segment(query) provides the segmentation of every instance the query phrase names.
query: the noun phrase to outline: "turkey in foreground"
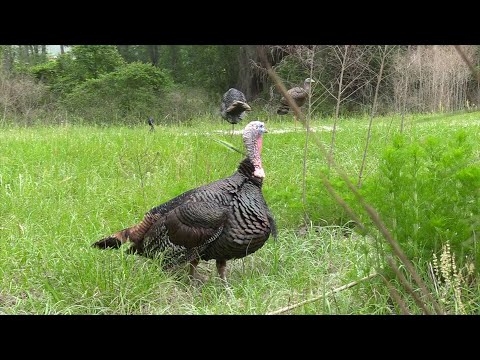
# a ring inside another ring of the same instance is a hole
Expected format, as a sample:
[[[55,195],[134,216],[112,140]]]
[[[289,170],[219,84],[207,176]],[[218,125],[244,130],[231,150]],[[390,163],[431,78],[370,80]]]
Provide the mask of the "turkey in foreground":
[[[288,94],[292,97],[295,103],[298,107],[302,107],[308,98],[310,90],[311,83],[316,81],[310,78],[305,79],[303,88],[301,87],[295,87],[288,90]],[[290,108],[288,103],[285,97],[281,97],[281,104],[277,111],[277,114],[282,115],[287,114]],[[294,113],[295,127],[296,125],[296,116]]]
[[[234,125],[238,123],[242,120],[245,115],[245,111],[251,111],[251,107],[247,104],[245,96],[242,92],[234,88],[230,88],[222,97],[221,108],[220,110],[222,118],[226,120],[232,124],[232,133]]]
[[[276,224],[262,194],[262,185],[265,175],[261,159],[263,133],[267,132],[263,122],[253,120],[244,128],[243,139],[247,152],[247,157],[240,163],[236,172],[231,176],[188,191],[148,211],[141,222],[95,242],[92,246],[100,248],[116,248],[130,240],[133,252],[152,258],[162,254],[162,264],[165,269],[190,262],[190,277],[202,279],[196,270],[199,260],[215,259],[219,276],[226,281],[226,260],[244,257],[256,251],[262,247],[271,234],[276,238]]]

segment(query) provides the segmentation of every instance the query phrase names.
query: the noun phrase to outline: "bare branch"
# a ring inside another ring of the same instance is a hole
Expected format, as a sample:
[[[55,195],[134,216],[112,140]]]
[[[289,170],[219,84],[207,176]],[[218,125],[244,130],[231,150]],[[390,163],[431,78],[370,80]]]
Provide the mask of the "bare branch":
[[[379,89],[382,77],[387,50],[388,46],[386,44],[383,52],[381,62],[380,69],[378,75],[374,98],[371,113],[368,130],[366,142],[359,174],[359,177],[357,186],[360,188],[362,184],[362,176],[365,165],[367,152],[371,136],[371,132],[373,120],[375,113],[376,108]]]
[[[333,290],[329,292],[315,297],[286,307],[282,308],[266,314],[267,315],[275,315],[280,314],[301,306],[310,303],[317,301],[323,298],[339,292],[350,288],[374,277],[378,276],[378,273],[374,273],[365,277],[342,286]]]
[[[332,165],[354,195],[384,238],[390,245],[393,251],[402,262],[423,293],[433,305],[438,314],[442,314],[443,311],[439,304],[434,300],[423,281],[415,270],[412,264],[401,248],[398,242],[393,237],[375,209],[370,206],[361,195],[352,183],[347,175],[335,162],[318,137],[311,136],[325,157]],[[259,55],[263,60],[269,75],[275,83],[278,89],[286,99],[292,109],[301,123],[307,128],[309,125],[305,123],[304,117],[300,110],[293,100],[288,94],[286,88],[268,62],[263,47],[258,47]]]
[[[388,280],[383,276],[381,276],[382,279],[387,286],[388,289],[392,297],[396,302],[398,304],[403,315],[410,315],[411,313],[409,312],[407,307],[405,303],[398,292]]]
[[[476,77],[477,81],[479,81],[480,83],[480,72],[474,67],[473,62],[469,59],[467,57],[461,46],[457,45],[454,45],[454,46],[456,50],[459,54],[463,60],[467,65],[474,76]]]
[[[399,270],[397,265],[393,258],[389,256],[387,256],[387,261],[391,268],[395,273],[400,282],[408,293],[411,295],[417,305],[423,310],[426,315],[431,315],[432,313],[426,306],[424,303],[418,296],[415,292],[410,284],[405,277]]]

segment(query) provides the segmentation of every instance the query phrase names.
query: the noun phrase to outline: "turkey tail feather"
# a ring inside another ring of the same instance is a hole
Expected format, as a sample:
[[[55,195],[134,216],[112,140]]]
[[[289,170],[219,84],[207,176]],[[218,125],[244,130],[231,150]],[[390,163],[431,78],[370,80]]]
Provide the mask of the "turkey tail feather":
[[[120,240],[113,236],[109,236],[109,237],[104,238],[92,244],[92,247],[96,247],[102,249],[114,248],[117,249],[123,244]]]

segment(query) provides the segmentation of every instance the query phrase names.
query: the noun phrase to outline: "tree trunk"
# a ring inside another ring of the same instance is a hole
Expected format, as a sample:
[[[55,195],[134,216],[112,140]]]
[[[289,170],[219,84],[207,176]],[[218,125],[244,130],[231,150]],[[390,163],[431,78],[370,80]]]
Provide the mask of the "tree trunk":
[[[407,62],[405,70],[406,75],[405,76],[405,81],[404,94],[402,112],[400,128],[400,132],[403,133],[404,125],[404,119],[405,115],[406,107],[408,92],[409,71],[409,66],[408,64],[410,60],[411,52],[411,45],[408,45],[407,50]]]
[[[257,45],[243,45],[245,46],[240,46],[238,59],[239,63],[238,71],[238,75],[236,83],[237,88],[245,94],[247,101],[250,101],[256,98],[263,90],[267,85],[268,76],[264,68],[257,65],[261,63],[261,58],[257,50]],[[267,47],[266,51],[268,60],[273,67],[282,60],[281,59],[287,54],[280,52],[269,53]]]
[[[426,111],[424,90],[427,86],[424,86],[422,73],[423,64],[421,56],[422,56],[420,52],[419,66],[418,64],[419,72],[419,85],[417,99],[417,104],[419,101],[419,106],[417,111],[421,112],[425,112]],[[419,52],[417,47],[417,53]]]
[[[63,55],[65,52],[64,45],[60,45],[60,53]]]
[[[29,57],[29,45],[20,45],[18,46],[19,50],[19,59],[21,63],[28,63]]]
[[[179,54],[178,45],[169,45],[170,49],[170,65],[173,72],[174,73],[176,73],[178,69],[179,58]]]
[[[150,61],[154,66],[158,66],[159,60],[159,52],[158,45],[147,45]]]
[[[3,53],[3,69],[7,74],[11,72],[13,65],[13,60],[14,62],[13,56],[14,56],[13,52],[12,45],[5,45]]]
[[[257,70],[252,67],[251,60],[256,61],[258,57],[255,45],[245,45],[240,47],[239,56],[239,68],[237,84],[238,89],[244,93],[248,102],[256,97],[263,89],[265,82],[264,76],[261,75]]]
[[[130,61],[129,54],[129,45],[117,45],[117,48],[122,57],[128,62]]]

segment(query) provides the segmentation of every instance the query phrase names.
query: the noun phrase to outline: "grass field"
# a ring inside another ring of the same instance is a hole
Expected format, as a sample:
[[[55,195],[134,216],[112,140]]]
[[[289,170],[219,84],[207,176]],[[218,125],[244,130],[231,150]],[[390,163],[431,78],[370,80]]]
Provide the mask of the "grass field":
[[[294,303],[325,294],[321,299],[292,310],[287,314],[390,314],[398,311],[381,279],[376,277],[333,295],[326,294],[336,288],[366,276],[383,264],[372,239],[347,230],[317,196],[321,184],[317,174],[326,162],[312,137],[329,147],[331,139],[331,119],[313,119],[307,156],[307,201],[302,202],[302,180],[305,132],[285,119],[259,117],[271,132],[265,135],[262,158],[265,170],[264,195],[278,222],[279,236],[276,242],[271,239],[256,254],[227,263],[229,290],[217,279],[214,262],[202,263],[199,270],[211,278],[202,286],[189,284],[184,268],[165,273],[155,261],[120,251],[100,251],[89,246],[98,239],[138,222],[149,209],[189,189],[228,176],[234,172],[242,156],[214,142],[212,138],[226,140],[241,149],[241,136],[229,134],[231,126],[224,122],[205,118],[187,126],[158,126],[156,132],[149,132],[147,127],[102,127],[66,125],[54,127],[5,127],[0,130],[0,312],[6,314],[265,314]],[[480,112],[452,115],[407,116],[405,132],[415,140],[433,133],[446,138],[454,130],[463,128],[472,136],[480,140]],[[340,119],[338,129],[335,159],[351,178],[358,177],[369,119]],[[377,170],[379,155],[399,130],[400,118],[384,117],[374,121],[364,179],[366,183]],[[474,286],[464,290],[464,313],[478,313],[480,292],[476,281]],[[451,304],[449,313],[462,313],[455,302],[443,295],[438,287],[430,283],[445,304]],[[412,259],[419,273],[428,281],[428,270],[423,262]],[[409,305],[413,312],[421,312],[412,301]],[[476,157],[480,156],[480,146],[477,140]]]

